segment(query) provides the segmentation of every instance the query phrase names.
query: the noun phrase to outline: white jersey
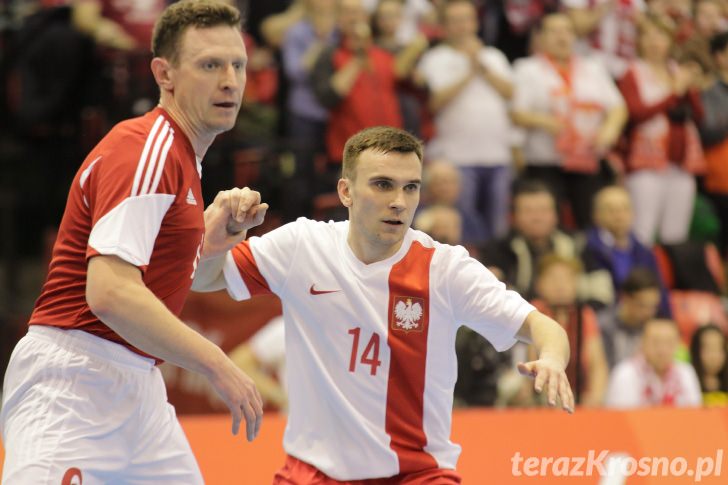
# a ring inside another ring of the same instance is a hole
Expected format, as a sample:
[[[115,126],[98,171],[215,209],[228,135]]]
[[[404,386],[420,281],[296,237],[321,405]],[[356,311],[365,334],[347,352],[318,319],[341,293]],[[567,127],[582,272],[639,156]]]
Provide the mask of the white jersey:
[[[290,412],[283,443],[286,452],[338,480],[378,478],[433,468],[454,469],[461,449],[450,441],[453,389],[458,374],[454,342],[459,324],[466,324],[486,337],[499,350],[505,350],[515,343],[515,335],[533,307],[514,292],[508,290],[484,266],[468,256],[464,248],[439,244],[420,231],[408,230],[401,248],[389,259],[366,265],[356,258],[347,242],[349,222],[318,222],[302,219],[239,245],[228,254],[224,272],[229,294],[238,300],[269,291],[278,295],[283,303]]]
[[[511,136],[512,128],[508,103],[488,81],[477,75],[455,97],[434,116],[435,136],[428,145],[426,151],[433,158],[443,157],[457,166],[501,166],[511,162]],[[441,44],[425,52],[418,67],[431,91],[436,92],[455,85],[467,76],[472,68],[468,55],[446,44]],[[478,53],[478,61],[486,68],[510,83],[513,78],[512,69],[505,55],[496,48],[483,46]]]

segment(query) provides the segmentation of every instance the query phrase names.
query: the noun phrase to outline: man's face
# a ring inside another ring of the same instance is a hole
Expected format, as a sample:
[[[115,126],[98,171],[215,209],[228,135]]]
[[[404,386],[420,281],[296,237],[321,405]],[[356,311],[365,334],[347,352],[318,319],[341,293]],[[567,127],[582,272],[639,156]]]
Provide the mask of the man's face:
[[[635,326],[641,326],[647,321],[656,316],[661,298],[660,290],[656,288],[646,288],[630,294],[623,293],[621,297],[620,303],[625,321],[628,325]]]
[[[647,362],[655,371],[659,375],[664,374],[669,368],[672,363],[679,344],[679,335],[676,326],[671,321],[663,321],[659,322],[650,322],[645,328],[642,337],[642,348],[644,356]]]
[[[338,12],[338,20],[339,28],[345,36],[357,36],[363,24],[368,26],[368,14],[360,0],[341,0]]]
[[[568,60],[572,54],[576,38],[573,25],[567,15],[555,14],[548,17],[544,22],[539,44],[542,51],[560,61]]]
[[[477,14],[473,5],[466,2],[458,2],[445,7],[444,18],[444,27],[446,36],[449,41],[455,43],[476,35],[478,27]]]
[[[360,153],[355,169],[354,180],[342,178],[339,182],[339,194],[345,206],[349,207],[350,231],[350,242],[354,245],[363,248],[369,253],[390,255],[397,251],[412,221],[419,202],[422,171],[422,165],[416,153],[381,152],[370,149]]]
[[[721,31],[723,18],[721,9],[719,5],[711,1],[704,1],[697,4],[695,15],[695,20],[696,30],[708,39]]]
[[[394,35],[402,22],[403,8],[402,3],[396,0],[386,0],[380,2],[376,11],[376,20],[377,26],[382,34],[387,35]]]
[[[606,230],[616,237],[620,238],[629,235],[633,224],[633,212],[630,198],[628,193],[622,189],[614,189],[610,188],[601,194],[598,198],[595,210],[595,222],[598,227]]]
[[[575,303],[577,298],[578,275],[570,265],[559,263],[554,263],[545,268],[544,272],[538,276],[536,288],[539,295],[547,304],[554,307],[565,306],[569,306]]]
[[[428,203],[450,205],[455,206],[459,199],[461,187],[460,176],[458,169],[449,165],[439,164],[434,164],[429,167],[430,173],[428,179],[428,183],[425,189],[429,197]]]
[[[556,228],[557,222],[557,218],[555,204],[553,197],[548,193],[543,192],[522,194],[517,196],[514,202],[514,225],[517,231],[528,240],[533,240],[546,238],[550,236]]]
[[[240,108],[245,87],[247,54],[240,31],[230,26],[217,26],[209,28],[199,28],[191,27],[185,30],[180,41],[180,48],[177,65],[171,65],[170,72],[173,94],[173,101],[181,115],[197,136],[215,135],[231,129],[234,125]]]

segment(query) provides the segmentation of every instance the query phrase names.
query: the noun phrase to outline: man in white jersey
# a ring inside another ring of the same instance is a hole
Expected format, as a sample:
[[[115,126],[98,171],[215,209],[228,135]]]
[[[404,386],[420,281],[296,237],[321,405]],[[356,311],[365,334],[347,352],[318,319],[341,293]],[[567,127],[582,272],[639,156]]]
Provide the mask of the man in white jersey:
[[[192,289],[203,291],[225,288],[237,300],[272,291],[283,301],[290,413],[284,439],[288,460],[273,481],[277,484],[375,483],[380,484],[461,483],[455,467],[461,448],[450,441],[453,392],[457,371],[455,336],[459,325],[465,324],[487,337],[498,350],[506,350],[519,339],[532,340],[539,352],[539,360],[519,365],[522,372],[535,376],[536,391],[547,390],[549,403],[573,410],[573,398],[564,370],[570,356],[565,330],[506,287],[462,248],[438,243],[423,233],[409,228],[419,200],[422,166],[421,142],[402,130],[385,126],[363,130],[348,140],[343,157],[343,174],[337,185],[340,201],[349,209],[349,221],[324,223],[301,218],[261,237],[254,237],[200,266]],[[224,225],[229,219],[229,205],[212,206],[208,222],[211,227]]]
[[[0,422],[6,452],[2,484],[203,483],[201,473],[167,396],[161,374],[155,365],[163,360],[204,375],[230,409],[236,434],[244,414],[249,441],[257,434],[262,416],[261,398],[252,381],[216,346],[178,319],[200,258],[238,243],[243,237],[208,232],[223,247],[203,246],[205,230],[201,184],[201,160],[217,135],[233,127],[243,97],[247,56],[240,29],[240,12],[218,0],[200,0],[175,3],[162,14],[154,30],[152,70],[161,92],[159,106],[143,116],[117,124],[90,153],[75,176],[54,248],[48,277],[30,319],[28,333],[16,346],[5,374]],[[246,199],[240,219],[243,228],[261,223],[266,207],[255,192],[238,189],[218,196],[217,205],[225,203],[229,193]]]

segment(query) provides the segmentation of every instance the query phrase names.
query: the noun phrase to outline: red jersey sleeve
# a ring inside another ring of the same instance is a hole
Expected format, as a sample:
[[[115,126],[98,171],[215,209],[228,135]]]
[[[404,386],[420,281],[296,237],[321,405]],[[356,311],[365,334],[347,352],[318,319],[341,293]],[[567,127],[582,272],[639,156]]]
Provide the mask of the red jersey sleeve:
[[[228,291],[232,298],[238,301],[248,299],[253,296],[272,293],[267,281],[261,273],[251,250],[249,241],[244,241],[227,253],[227,260],[224,267],[224,276],[226,280]]]
[[[79,181],[83,195],[83,200],[90,212],[91,228],[86,255],[87,259],[97,255],[115,255],[144,271],[150,260],[155,241],[166,213],[178,195],[181,175],[178,158],[172,148],[176,131],[165,118],[159,115],[149,130],[120,130],[121,134],[99,149],[96,159],[83,171]]]

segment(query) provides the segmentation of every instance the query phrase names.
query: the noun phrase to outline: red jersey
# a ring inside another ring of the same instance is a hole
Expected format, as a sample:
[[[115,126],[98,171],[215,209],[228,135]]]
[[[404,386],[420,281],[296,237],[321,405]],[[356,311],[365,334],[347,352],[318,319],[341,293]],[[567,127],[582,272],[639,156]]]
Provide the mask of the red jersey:
[[[360,72],[350,91],[330,113],[326,136],[327,148],[330,160],[340,161],[347,139],[364,128],[381,125],[403,128],[403,123],[396,91],[396,78],[394,70],[394,59],[390,53],[373,45],[368,51],[368,59],[370,66]],[[343,68],[354,56],[354,52],[343,46],[333,52],[333,65],[336,72]]]
[[[126,346],[143,355],[103,323],[90,311],[85,298],[88,260],[96,255],[114,255],[142,270],[144,284],[175,314],[179,315],[191,286],[204,238],[203,202],[200,179],[201,168],[190,143],[182,131],[163,109],[157,108],[142,117],[126,121],[115,126],[89,154],[73,180],[64,214],[53,250],[48,276],[30,320],[30,325],[47,325],[84,331]]]

